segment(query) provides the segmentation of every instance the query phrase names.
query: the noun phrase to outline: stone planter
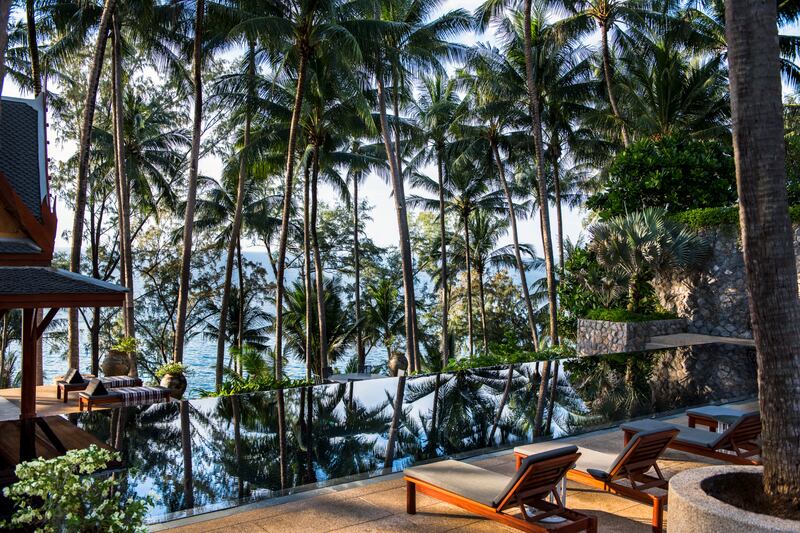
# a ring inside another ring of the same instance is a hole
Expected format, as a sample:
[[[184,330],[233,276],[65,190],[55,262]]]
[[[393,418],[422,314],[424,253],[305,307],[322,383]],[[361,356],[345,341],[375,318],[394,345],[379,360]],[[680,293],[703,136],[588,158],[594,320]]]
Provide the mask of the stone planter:
[[[579,319],[577,335],[577,353],[582,356],[643,351],[651,337],[656,336],[686,332],[686,319],[657,320],[640,322],[618,322],[584,319]]]
[[[403,354],[399,353],[393,353],[388,362],[388,368],[391,376],[397,376],[400,370],[405,372],[408,367],[408,360]]]
[[[176,399],[181,399],[188,385],[187,380],[185,375],[181,373],[182,374],[165,374],[160,381],[160,386],[166,388],[170,389],[170,395]]]
[[[128,374],[130,369],[130,359],[128,353],[115,350],[109,350],[100,365],[101,370],[105,376],[123,376]]]
[[[668,525],[670,533],[730,533],[737,532],[760,533],[787,533],[800,531],[800,521],[789,520],[743,510],[707,494],[701,486],[703,481],[722,474],[739,473],[761,473],[764,467],[752,466],[732,466],[728,465],[691,469],[680,473],[672,477],[669,483]]]

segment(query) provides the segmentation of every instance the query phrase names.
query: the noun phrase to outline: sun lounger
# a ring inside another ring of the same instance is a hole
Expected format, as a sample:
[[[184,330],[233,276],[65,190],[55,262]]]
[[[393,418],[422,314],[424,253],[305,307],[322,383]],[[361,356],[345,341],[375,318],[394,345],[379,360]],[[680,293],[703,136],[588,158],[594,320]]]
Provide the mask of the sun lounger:
[[[652,531],[661,532],[663,528],[663,510],[667,503],[667,490],[668,482],[663,476],[656,462],[678,432],[677,428],[660,431],[643,432],[636,434],[619,454],[611,454],[584,448],[578,448],[581,455],[577,461],[575,468],[567,472],[567,479],[611,493],[629,498],[652,506]],[[514,452],[518,465],[533,454],[545,452],[560,444],[553,442],[547,442],[517,447]]]
[[[752,465],[761,465],[760,455],[761,447],[757,441],[761,432],[760,414],[757,410],[740,415],[723,433],[718,433],[676,425],[654,420],[643,420],[625,424],[620,427],[624,431],[626,444],[633,435],[639,432],[674,428],[679,429],[679,433],[670,444],[670,448],[711,458],[735,464]]]
[[[93,380],[86,391],[79,392],[79,410],[91,411],[93,406],[102,405],[108,407],[151,404],[170,401],[170,389],[162,387],[141,386],[137,387],[120,387],[105,390],[102,385],[98,387],[95,382],[100,380]]]
[[[408,469],[404,471],[407,488],[407,513],[416,514],[416,491],[519,530],[533,532],[558,531],[563,532],[597,531],[596,519],[565,508],[556,488],[568,470],[573,467],[580,454],[575,446],[562,447],[533,455],[524,460],[514,476],[510,477],[459,461],[447,460]],[[520,511],[520,515],[511,514],[505,511],[516,506]],[[564,522],[554,523],[553,517],[560,517]],[[546,501],[552,495],[554,503]]]
[[[711,432],[717,432],[721,425],[729,425],[736,422],[742,416],[748,412],[745,406],[706,406],[687,410],[688,424],[689,428],[694,428],[698,425],[707,427]]]
[[[131,387],[138,387],[144,385],[141,379],[128,376],[106,376],[99,378],[103,383],[106,388]],[[57,381],[57,398],[62,400],[64,403],[68,403],[68,393],[74,391],[84,391],[92,380],[87,379],[83,379],[76,383],[70,383],[66,381]]]

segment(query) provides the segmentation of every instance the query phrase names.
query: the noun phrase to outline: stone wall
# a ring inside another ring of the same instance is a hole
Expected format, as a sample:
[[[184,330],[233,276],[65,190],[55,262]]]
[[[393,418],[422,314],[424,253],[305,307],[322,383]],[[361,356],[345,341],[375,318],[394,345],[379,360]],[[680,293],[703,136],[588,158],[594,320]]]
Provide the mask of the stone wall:
[[[726,226],[700,232],[712,246],[712,253],[704,268],[698,272],[671,276],[670,278],[657,280],[654,284],[658,298],[664,307],[687,319],[687,332],[728,337],[752,338],[752,334],[746,289],[744,267],[740,236],[736,227]],[[795,226],[794,231],[794,241],[795,255],[800,255],[800,226]]]
[[[644,350],[647,343],[651,337],[682,332],[686,331],[686,323],[684,319],[672,320],[658,320],[642,322],[614,322],[597,320],[579,319],[577,331],[577,351],[579,355],[591,355],[634,352]]]

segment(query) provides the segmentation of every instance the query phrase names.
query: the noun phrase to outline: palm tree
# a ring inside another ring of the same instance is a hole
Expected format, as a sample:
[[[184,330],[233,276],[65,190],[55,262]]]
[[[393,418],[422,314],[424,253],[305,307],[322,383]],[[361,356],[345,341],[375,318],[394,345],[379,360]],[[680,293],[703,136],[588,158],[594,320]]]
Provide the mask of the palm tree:
[[[473,53],[464,69],[459,73],[462,83],[466,84],[470,92],[462,107],[469,122],[459,123],[458,133],[461,140],[486,145],[476,149],[489,152],[496,169],[501,188],[505,197],[509,220],[515,261],[522,288],[533,346],[537,350],[539,342],[533,307],[528,287],[526,268],[522,258],[517,226],[517,215],[512,190],[506,178],[506,164],[501,157],[500,150],[501,143],[508,149],[519,143],[520,133],[514,130],[525,118],[513,104],[524,86],[524,81],[510,61],[495,49],[480,45]]]
[[[708,255],[709,249],[706,241],[683,226],[669,219],[665,211],[655,208],[647,208],[643,210],[595,224],[589,230],[592,240],[590,248],[595,254],[600,265],[606,268],[617,272],[626,279],[628,287],[628,310],[639,313],[641,304],[641,285],[651,280],[653,276],[678,269],[689,269],[700,265]]]
[[[490,190],[488,181],[480,178],[480,169],[476,175],[473,159],[465,153],[455,161],[448,181],[443,183],[444,188],[439,190],[439,183],[427,176],[418,174],[413,175],[412,183],[415,187],[437,194],[437,198],[433,199],[414,195],[408,198],[411,205],[434,211],[439,209],[439,195],[444,199],[445,211],[454,214],[463,233],[463,241],[464,265],[467,277],[467,301],[468,347],[471,356],[474,352],[472,299],[472,242],[470,238],[470,219],[478,209],[496,213],[503,210],[501,191]],[[482,170],[488,168],[484,160]]]
[[[295,80],[295,91],[291,121],[289,125],[284,184],[284,193],[278,251],[278,266],[275,328],[276,326],[276,377],[281,378],[283,373],[282,362],[283,344],[283,305],[286,256],[292,200],[295,160],[299,126],[306,87],[307,66],[310,59],[323,45],[331,50],[335,50],[355,63],[361,62],[361,54],[356,36],[359,31],[356,22],[358,14],[345,9],[339,12],[340,1],[335,0],[296,0],[285,5],[281,4],[276,5],[276,14],[258,18],[253,22],[262,25],[275,42],[275,47],[294,61],[286,62]],[[291,35],[293,39],[287,48],[286,41]]]
[[[369,284],[366,288],[366,293],[364,321],[364,330],[369,343],[373,345],[382,342],[387,352],[387,360],[391,359],[396,350],[395,345],[396,336],[402,335],[405,320],[403,307],[398,297],[398,289],[392,280],[383,277],[375,283]]]
[[[9,23],[12,0],[0,0],[0,53],[3,59],[0,63],[0,97],[2,93],[6,67],[5,64],[6,51],[8,43],[8,23]]]
[[[92,130],[98,89],[105,51],[112,15],[116,4],[115,0],[106,0],[99,23],[96,44],[89,73],[88,84],[82,120],[79,149],[78,171],[76,175],[76,197],[71,236],[70,259],[70,272],[80,272],[81,251],[84,228],[84,216],[87,198],[88,171]],[[73,368],[79,368],[79,333],[78,312],[76,308],[71,308],[69,312],[69,366]]]
[[[459,102],[455,81],[447,79],[445,75],[437,74],[436,75],[422,78],[420,86],[420,95],[415,107],[415,117],[419,124],[426,142],[410,168],[415,168],[418,164],[434,161],[436,165],[439,193],[440,268],[439,284],[440,283],[442,315],[440,348],[443,366],[450,358],[448,338],[449,292],[447,258],[447,241],[444,194],[447,168],[446,151],[449,138],[449,131],[455,120]]]
[[[183,228],[181,266],[177,308],[175,342],[173,357],[175,362],[182,363],[183,359],[189,291],[189,286],[191,282],[191,257],[193,245],[194,222],[196,203],[198,175],[202,129],[203,107],[202,78],[202,39],[204,34],[203,27],[205,7],[204,0],[197,0],[195,8],[194,38],[192,44],[192,74],[193,96],[192,137],[189,161],[189,171],[187,187],[187,197]]]
[[[742,0],[726,0],[726,29],[730,74],[734,149],[740,200],[740,222],[751,317],[757,353],[759,389],[763,428],[764,492],[777,508],[797,508],[800,502],[800,403],[797,394],[797,385],[800,375],[800,303],[798,299],[797,270],[792,246],[793,238],[786,197],[781,84],[776,60],[779,56],[775,3],[755,3]]]

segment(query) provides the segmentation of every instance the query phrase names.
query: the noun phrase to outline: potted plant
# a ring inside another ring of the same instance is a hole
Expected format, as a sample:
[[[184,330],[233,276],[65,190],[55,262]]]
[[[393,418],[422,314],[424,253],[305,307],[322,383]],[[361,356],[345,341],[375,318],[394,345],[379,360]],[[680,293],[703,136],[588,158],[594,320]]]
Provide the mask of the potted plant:
[[[121,376],[128,375],[130,368],[131,354],[135,353],[137,348],[137,342],[135,338],[129,337],[122,337],[111,347],[101,363],[100,368],[105,376]]]
[[[182,363],[172,362],[161,366],[155,373],[156,378],[160,380],[160,386],[170,389],[173,398],[180,399],[185,392],[188,384],[187,381],[188,367]]]

